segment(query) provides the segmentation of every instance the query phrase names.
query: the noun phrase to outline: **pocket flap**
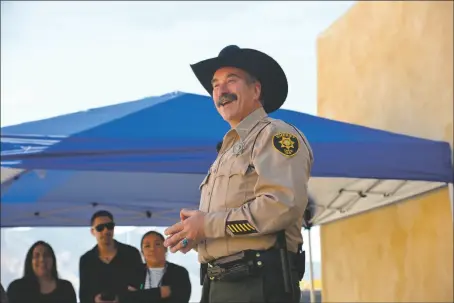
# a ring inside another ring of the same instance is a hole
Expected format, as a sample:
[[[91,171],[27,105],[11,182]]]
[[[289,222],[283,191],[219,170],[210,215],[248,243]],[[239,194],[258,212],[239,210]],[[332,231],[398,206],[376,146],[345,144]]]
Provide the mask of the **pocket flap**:
[[[211,174],[212,173],[208,173],[204,178],[200,185],[199,184],[199,189],[200,191],[202,187],[207,184],[209,177]]]
[[[241,175],[244,176],[254,169],[252,165],[251,167],[250,164],[248,161],[244,161],[243,159],[238,159],[232,166],[230,170],[229,176],[237,175]]]

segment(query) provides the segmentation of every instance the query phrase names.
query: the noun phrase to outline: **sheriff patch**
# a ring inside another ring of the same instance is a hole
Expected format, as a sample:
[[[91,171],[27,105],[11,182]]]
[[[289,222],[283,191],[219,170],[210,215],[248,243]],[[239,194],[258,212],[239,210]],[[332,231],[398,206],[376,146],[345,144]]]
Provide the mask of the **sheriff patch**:
[[[284,155],[288,157],[294,156],[298,151],[299,149],[299,142],[298,138],[294,135],[290,133],[279,133],[273,136],[273,145],[275,149]]]
[[[233,235],[244,235],[248,234],[257,233],[257,231],[248,221],[244,220],[240,221],[233,221],[227,222],[227,228],[231,231]]]

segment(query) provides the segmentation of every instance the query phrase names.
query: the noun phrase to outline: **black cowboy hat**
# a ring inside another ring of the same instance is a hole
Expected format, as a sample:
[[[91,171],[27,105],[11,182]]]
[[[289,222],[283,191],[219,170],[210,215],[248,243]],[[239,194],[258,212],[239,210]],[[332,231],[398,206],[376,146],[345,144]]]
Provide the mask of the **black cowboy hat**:
[[[212,86],[211,82],[214,74],[217,70],[223,67],[233,67],[241,69],[245,71],[260,81],[262,89],[261,94],[264,109],[268,114],[280,108],[285,101],[288,93],[288,84],[286,76],[282,68],[273,58],[262,52],[252,49],[240,48],[234,44],[226,47],[219,53],[218,57],[211,58],[191,65],[193,71],[200,82],[210,95],[212,95]]]

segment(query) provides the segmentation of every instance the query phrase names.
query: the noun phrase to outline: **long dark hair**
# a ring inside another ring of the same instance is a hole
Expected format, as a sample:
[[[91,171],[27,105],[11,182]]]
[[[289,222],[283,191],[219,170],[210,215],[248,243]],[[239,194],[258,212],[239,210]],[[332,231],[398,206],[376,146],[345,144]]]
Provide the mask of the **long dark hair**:
[[[36,241],[30,248],[27,253],[24,265],[24,273],[23,278],[37,283],[38,281],[36,276],[33,270],[32,262],[34,249],[38,246],[41,245],[45,247],[49,252],[53,261],[51,272],[51,276],[56,280],[58,280],[58,275],[56,257],[54,251],[50,245],[46,242],[42,241]]]

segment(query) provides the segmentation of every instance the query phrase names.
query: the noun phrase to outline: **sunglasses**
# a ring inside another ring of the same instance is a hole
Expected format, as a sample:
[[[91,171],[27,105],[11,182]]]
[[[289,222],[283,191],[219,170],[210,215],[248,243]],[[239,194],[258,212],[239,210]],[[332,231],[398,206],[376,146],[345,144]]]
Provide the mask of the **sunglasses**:
[[[102,232],[106,227],[109,230],[113,230],[115,226],[115,223],[113,222],[108,222],[110,223],[100,224],[94,227],[97,232]]]

